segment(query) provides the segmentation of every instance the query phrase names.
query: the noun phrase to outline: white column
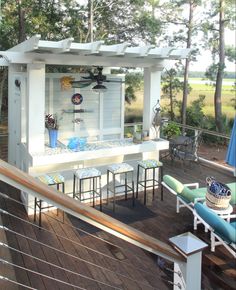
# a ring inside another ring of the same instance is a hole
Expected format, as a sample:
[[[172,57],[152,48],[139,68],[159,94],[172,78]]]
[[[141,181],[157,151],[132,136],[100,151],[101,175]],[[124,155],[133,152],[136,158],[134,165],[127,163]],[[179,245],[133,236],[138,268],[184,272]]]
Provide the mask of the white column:
[[[8,162],[13,165],[19,167],[20,150],[21,134],[21,92],[20,87],[16,87],[15,81],[18,80],[21,82],[21,78],[18,73],[18,72],[22,71],[20,65],[10,64],[8,68]]]
[[[45,121],[45,64],[36,63],[34,64],[28,64],[27,67],[27,148],[29,153],[36,152],[40,152],[44,151],[44,147],[45,139],[44,141]]]
[[[145,68],[144,71],[144,89],[143,110],[143,130],[148,130],[150,138],[152,139],[157,136],[155,136],[155,132],[153,128],[152,127],[152,123],[154,115],[153,109],[157,103],[158,100],[160,100],[161,88],[161,73],[163,68],[160,64],[160,66],[157,66],[149,68]]]

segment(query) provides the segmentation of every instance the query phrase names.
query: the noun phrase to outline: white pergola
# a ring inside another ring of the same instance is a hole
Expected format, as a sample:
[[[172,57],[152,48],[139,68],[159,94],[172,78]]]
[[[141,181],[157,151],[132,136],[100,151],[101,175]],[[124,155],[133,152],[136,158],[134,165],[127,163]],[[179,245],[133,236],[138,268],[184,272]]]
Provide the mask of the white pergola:
[[[107,66],[114,66],[118,67],[122,66],[129,67],[142,67],[144,68],[159,65],[166,59],[182,59],[187,58],[190,52],[190,49],[179,49],[167,47],[163,48],[156,47],[152,45],[131,47],[129,43],[125,43],[110,45],[104,45],[104,41],[97,41],[90,43],[75,43],[73,38],[70,38],[59,41],[49,41],[41,40],[41,35],[35,35],[29,39],[5,51],[0,51],[0,55],[4,57],[0,62],[0,66],[8,65],[13,63],[18,64],[42,63],[54,65],[84,65]]]
[[[70,38],[59,41],[49,41],[41,40],[41,35],[35,35],[29,39],[5,51],[0,51],[0,66],[9,66],[9,81],[8,85],[9,89],[9,162],[19,167],[21,161],[19,159],[21,155],[18,145],[22,142],[20,125],[21,115],[20,110],[16,111],[17,102],[15,83],[17,73],[20,73],[26,67],[27,78],[26,97],[26,138],[25,142],[28,152],[41,152],[45,146],[44,137],[45,126],[44,122],[45,102],[45,65],[80,66],[126,67],[136,68],[137,67],[144,68],[144,99],[143,122],[143,129],[151,131],[153,115],[152,109],[160,98],[161,84],[161,73],[165,65],[165,60],[182,59],[187,58],[191,49],[179,49],[171,47],[160,48],[151,45],[132,47],[129,43],[125,43],[110,45],[105,45],[103,41],[97,41],[89,43],[79,43],[73,42],[74,38]]]

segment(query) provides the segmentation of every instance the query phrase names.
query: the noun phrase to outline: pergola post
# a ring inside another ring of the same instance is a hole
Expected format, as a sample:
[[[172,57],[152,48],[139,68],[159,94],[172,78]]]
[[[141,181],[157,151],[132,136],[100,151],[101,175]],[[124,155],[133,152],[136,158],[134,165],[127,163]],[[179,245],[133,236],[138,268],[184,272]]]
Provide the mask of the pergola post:
[[[27,138],[26,137],[27,142],[27,146],[28,152],[40,152],[44,151],[45,142],[44,138],[45,126],[45,63],[34,63],[27,65],[27,88],[26,99],[27,121],[27,128],[26,132]]]
[[[161,66],[154,66],[156,67],[145,68],[144,71],[144,88],[143,109],[143,130],[148,130],[149,132],[150,139],[153,139],[157,137],[156,134],[155,130],[152,126],[152,123],[154,115],[153,108],[154,110],[155,106],[160,99],[161,89],[161,74],[163,67]]]

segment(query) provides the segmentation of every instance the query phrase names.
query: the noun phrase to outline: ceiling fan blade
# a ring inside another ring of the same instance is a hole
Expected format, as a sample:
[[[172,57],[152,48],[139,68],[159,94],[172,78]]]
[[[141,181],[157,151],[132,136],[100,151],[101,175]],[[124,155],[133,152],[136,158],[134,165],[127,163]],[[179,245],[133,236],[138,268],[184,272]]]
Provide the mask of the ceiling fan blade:
[[[73,85],[76,84],[82,84],[80,83],[84,84],[89,83],[89,84],[93,82],[93,80],[89,79],[87,80],[83,80],[73,81],[69,82]]]
[[[72,89],[73,88],[84,88],[90,86],[92,82],[84,82],[75,81],[71,82]]]
[[[113,80],[109,80],[107,79],[102,82],[108,82],[121,83],[125,83],[125,81]]]
[[[89,76],[82,76],[83,80],[84,79],[96,80],[95,75],[90,71],[88,71]]]

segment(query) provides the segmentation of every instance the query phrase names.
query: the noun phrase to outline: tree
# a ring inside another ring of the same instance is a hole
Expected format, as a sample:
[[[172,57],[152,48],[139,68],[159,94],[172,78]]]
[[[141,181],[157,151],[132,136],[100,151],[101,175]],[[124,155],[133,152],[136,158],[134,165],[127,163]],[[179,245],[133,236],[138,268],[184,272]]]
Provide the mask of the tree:
[[[215,105],[215,121],[218,132],[223,132],[222,107],[221,100],[222,86],[224,74],[225,64],[225,28],[234,26],[235,16],[235,8],[233,0],[212,0],[210,3],[210,12],[207,13],[208,19],[203,25],[203,29],[205,36],[207,40],[206,47],[210,48],[212,52],[213,58],[213,63],[210,67],[206,73],[206,76],[210,78],[215,80],[214,107]]]
[[[170,100],[170,112],[169,110],[171,120],[173,121],[175,118],[174,107],[177,102],[176,99],[176,94],[181,91],[183,87],[183,83],[177,78],[177,70],[172,68],[173,69],[167,70],[166,70],[164,75],[163,76],[162,80],[164,84],[163,83],[162,89],[163,93],[162,97],[168,97]]]
[[[196,43],[193,40],[194,36],[199,32],[200,24],[199,11],[196,10],[200,6],[201,2],[200,0],[173,0],[167,2],[163,7],[162,14],[165,15],[165,18],[168,25],[175,25],[175,27],[180,27],[171,39],[168,35],[166,38],[170,45],[176,46],[176,43],[184,44],[188,48],[192,48],[196,47]],[[189,91],[188,76],[189,78],[189,66],[191,61],[193,61],[198,50],[196,49],[192,50],[191,57],[186,59],[183,70],[184,70],[183,92],[181,114],[181,121],[184,126],[186,123],[186,114],[187,102]]]

